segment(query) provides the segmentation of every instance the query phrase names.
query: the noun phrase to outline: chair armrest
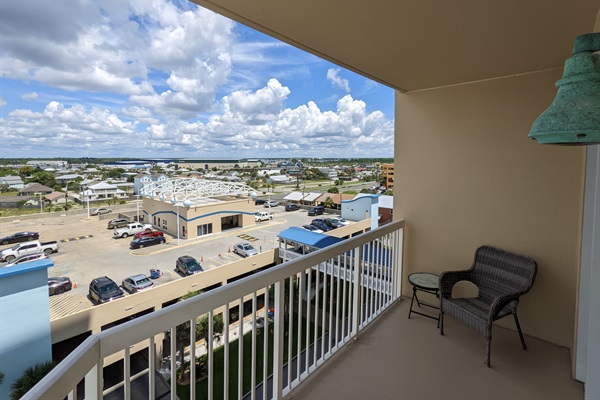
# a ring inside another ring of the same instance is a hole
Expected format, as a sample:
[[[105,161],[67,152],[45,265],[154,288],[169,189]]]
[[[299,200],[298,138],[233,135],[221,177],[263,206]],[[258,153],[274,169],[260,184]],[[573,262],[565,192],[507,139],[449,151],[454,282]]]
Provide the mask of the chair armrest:
[[[461,281],[472,281],[471,277],[472,269],[467,270],[457,271],[447,271],[440,274],[439,279],[439,283],[440,293],[441,297],[450,298],[451,296],[453,286],[457,283]]]
[[[514,300],[518,301],[523,292],[515,292],[513,293],[505,294],[501,296],[496,297],[492,302],[490,307],[489,318],[493,321],[502,308],[509,303]]]

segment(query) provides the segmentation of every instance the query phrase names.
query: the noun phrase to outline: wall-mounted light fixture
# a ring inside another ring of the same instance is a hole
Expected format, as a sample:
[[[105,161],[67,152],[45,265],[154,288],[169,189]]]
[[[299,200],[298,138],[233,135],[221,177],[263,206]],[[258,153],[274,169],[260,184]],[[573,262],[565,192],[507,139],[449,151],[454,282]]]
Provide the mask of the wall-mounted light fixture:
[[[566,60],[562,78],[556,84],[558,92],[552,104],[535,121],[528,136],[542,144],[583,145],[600,144],[600,54],[600,33],[591,33],[576,37],[573,48],[572,57]]]

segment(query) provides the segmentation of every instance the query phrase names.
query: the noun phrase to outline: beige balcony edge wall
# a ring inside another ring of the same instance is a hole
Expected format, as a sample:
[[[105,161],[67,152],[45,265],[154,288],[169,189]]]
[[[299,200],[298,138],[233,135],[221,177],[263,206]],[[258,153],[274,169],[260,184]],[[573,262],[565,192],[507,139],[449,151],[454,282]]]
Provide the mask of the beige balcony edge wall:
[[[577,280],[579,268],[581,217],[581,201],[584,173],[584,150],[578,147],[541,146],[527,137],[532,122],[551,102],[556,92],[554,85],[562,71],[556,70],[437,89],[396,95],[395,179],[395,216],[406,219],[405,256],[406,274],[416,271],[439,272],[470,267],[476,247],[487,244],[535,258],[539,265],[537,280],[531,292],[523,297],[519,309],[520,320],[525,333],[571,348],[573,344]],[[502,325],[514,327],[513,319],[506,319]]]

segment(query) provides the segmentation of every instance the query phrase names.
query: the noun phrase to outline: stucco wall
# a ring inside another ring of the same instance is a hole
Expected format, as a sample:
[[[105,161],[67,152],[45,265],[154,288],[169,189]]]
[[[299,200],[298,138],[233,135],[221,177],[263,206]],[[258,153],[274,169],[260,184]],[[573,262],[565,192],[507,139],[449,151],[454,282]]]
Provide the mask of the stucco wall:
[[[183,206],[179,207],[179,220],[180,237],[184,237],[182,230],[184,227],[186,233],[185,238],[193,238],[197,237],[197,229],[198,225],[212,224],[212,233],[217,233],[221,232],[221,219],[224,217],[237,216],[238,220],[238,226],[243,227],[251,226],[255,224],[254,214],[255,210],[254,200],[247,198],[227,198],[226,201],[206,204],[187,208]],[[160,218],[161,222],[157,227],[177,237],[177,207],[168,202],[152,199],[144,198],[143,207],[147,223],[155,223],[154,217]]]
[[[395,180],[394,217],[406,219],[405,254],[405,274],[417,271],[439,272],[470,267],[477,246],[487,244],[532,257],[538,262],[539,268],[536,282],[531,292],[522,298],[518,314],[525,333],[568,347],[573,345],[576,293],[576,283],[578,275],[584,159],[583,147],[540,146],[526,136],[535,118],[551,103],[556,91],[554,86],[562,71],[555,70],[470,84],[396,95]],[[512,320],[506,319],[504,325],[514,327]]]

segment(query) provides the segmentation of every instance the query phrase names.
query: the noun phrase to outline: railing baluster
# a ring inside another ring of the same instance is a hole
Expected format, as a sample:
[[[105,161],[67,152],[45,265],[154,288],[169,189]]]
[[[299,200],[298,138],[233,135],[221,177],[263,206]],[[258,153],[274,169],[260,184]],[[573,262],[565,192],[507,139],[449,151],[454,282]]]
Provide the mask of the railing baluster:
[[[342,337],[345,343],[345,341],[349,331],[349,325],[346,321],[346,298],[350,299],[351,293],[350,289],[352,286],[352,270],[349,264],[350,258],[345,252],[343,256],[344,272],[344,276],[342,296]],[[352,304],[351,301],[348,301],[348,305]],[[348,317],[351,315],[348,313]]]
[[[342,272],[341,263],[341,256],[337,255],[337,276],[336,283],[337,281],[336,299],[336,303],[335,301],[336,307],[335,316],[336,320],[335,335],[335,347],[338,348],[340,341],[341,336],[340,333],[340,295],[341,289],[340,285],[342,284],[341,276]]]
[[[327,283],[328,279],[328,265],[327,260],[321,264],[324,270],[323,277],[323,291],[321,311],[322,316],[321,321],[321,355],[320,359],[323,360],[325,357],[326,352],[325,341],[326,331],[327,323],[326,325],[327,307],[327,295],[328,287]]]
[[[334,335],[333,326],[333,319],[335,316],[333,312],[333,296],[335,284],[335,275],[333,258],[329,260],[328,264],[331,270],[330,280],[329,297],[329,319],[328,340],[328,344],[327,349],[330,356],[332,352],[332,339]]]
[[[208,366],[208,399],[211,400],[214,398],[214,355],[213,346],[214,339],[214,311],[210,310],[208,314],[208,336],[206,346],[207,350]]]
[[[254,388],[256,388],[256,373],[257,365],[256,367],[257,349],[257,332],[258,330],[256,325],[257,299],[256,292],[254,292],[252,298],[252,314],[251,318],[252,322],[252,328],[251,337],[252,341],[251,356],[251,389],[251,400],[256,400],[256,391]]]
[[[171,400],[177,400],[176,387],[177,387],[176,370],[176,331],[177,327],[172,327],[170,331],[170,349],[171,361],[170,365],[171,369],[170,373],[171,377],[171,391],[170,396]]]
[[[130,362],[131,364],[130,355],[130,350],[128,346],[124,350],[124,361],[123,365],[124,381],[124,400],[131,400],[131,373]]]
[[[303,309],[304,284],[306,275],[305,271],[301,271],[299,277],[298,288],[298,330],[297,351],[296,355],[297,361],[296,360],[297,370],[297,378],[299,384],[301,380],[302,362],[302,349],[303,327],[302,323]]]
[[[283,360],[284,340],[283,333],[284,307],[285,299],[284,295],[285,281],[277,281],[275,285],[274,314],[273,363],[273,399],[278,400],[282,398],[283,378]],[[265,383],[263,387],[264,399],[267,399],[267,386],[266,388],[267,379],[264,379]],[[288,368],[291,367],[289,359],[288,361]],[[265,336],[267,336],[267,332],[265,332]]]
[[[196,400],[196,384],[195,386],[196,378],[196,370],[195,366],[196,354],[196,340],[197,342],[196,333],[196,317],[190,321],[190,400]],[[183,365],[182,370],[183,372]]]
[[[239,299],[239,303],[238,307],[239,311],[238,337],[238,391],[237,396],[239,400],[243,399],[243,320],[244,314],[243,301],[243,297]]]
[[[307,273],[308,273],[307,293],[306,300],[307,315],[306,322],[306,334],[305,357],[305,373],[308,375],[310,371],[310,366],[312,365],[310,362],[310,347],[311,337],[310,333],[311,319],[311,313],[312,309],[311,304],[312,279],[313,269],[309,269]]]
[[[314,324],[313,347],[313,364],[315,367],[319,365],[318,350],[319,345],[318,341],[319,319],[319,308],[320,296],[320,274],[321,276],[320,268],[320,264],[318,264],[316,270],[315,289]]]
[[[263,400],[267,399],[268,368],[268,358],[269,350],[268,346],[269,330],[269,320],[268,316],[269,304],[269,288],[268,285],[265,289],[264,299],[264,306],[263,311],[264,317],[263,340],[263,381],[262,379],[263,387]]]
[[[149,363],[148,368],[149,369],[148,374],[148,386],[149,400],[153,400],[156,398],[155,393],[155,380],[156,360],[156,356],[155,337],[151,336],[149,339],[148,356]]]
[[[294,328],[293,313],[294,285],[294,277],[297,275],[293,275],[289,277],[288,290],[288,303],[287,308],[288,322],[287,332],[288,344],[287,342],[288,348],[287,361],[288,365],[287,372],[287,388],[291,389],[292,374],[293,354],[292,348],[293,340],[292,341]]]
[[[103,395],[103,365],[102,360],[99,360],[97,364],[85,375],[85,400],[97,400],[102,399]]]
[[[223,338],[224,346],[223,379],[223,399],[229,399],[229,378],[230,338],[229,332],[230,320],[229,316],[230,312],[229,303],[224,305],[223,325],[224,327],[224,331]]]
[[[363,308],[360,304],[361,284],[362,274],[362,270],[360,266],[360,259],[362,256],[362,245],[354,249],[353,266],[354,282],[352,298],[352,324],[351,337],[355,337],[357,335],[361,316],[362,316]]]

